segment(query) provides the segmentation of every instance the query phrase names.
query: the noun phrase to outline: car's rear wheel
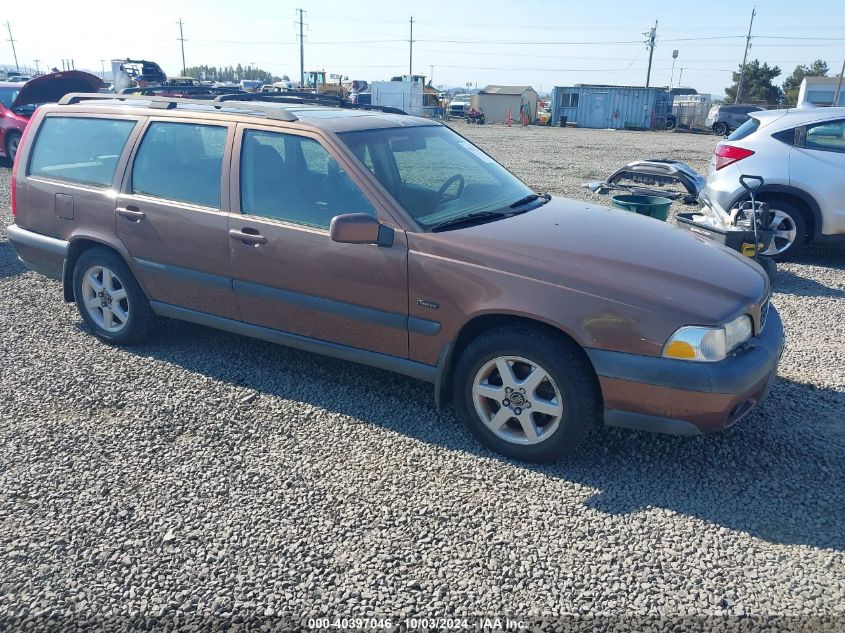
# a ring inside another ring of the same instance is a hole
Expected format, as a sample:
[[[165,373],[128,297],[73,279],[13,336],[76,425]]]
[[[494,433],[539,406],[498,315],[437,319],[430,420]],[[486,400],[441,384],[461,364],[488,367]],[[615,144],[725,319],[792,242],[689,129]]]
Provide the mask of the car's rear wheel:
[[[17,132],[10,132],[6,134],[5,148],[7,157],[13,162],[17,153],[21,137],[21,134]]]
[[[777,199],[768,199],[770,209],[771,219],[770,228],[775,232],[772,242],[762,254],[768,256],[777,261],[783,261],[791,259],[797,256],[807,237],[807,223],[804,215],[801,210],[788,202]]]
[[[93,248],[84,252],[77,260],[74,268],[73,283],[74,296],[79,313],[94,335],[109,344],[130,345],[140,342],[147,336],[154,317],[146,297],[125,262],[114,252],[101,248]]]
[[[542,329],[523,326],[509,326],[488,331],[469,344],[460,357],[455,368],[453,387],[458,410],[467,427],[482,444],[506,456],[533,462],[546,462],[558,459],[574,449],[601,416],[601,400],[597,379],[588,360],[575,344]]]
[[[713,127],[714,133],[719,136],[725,136],[729,130],[728,125],[724,122],[717,122]]]

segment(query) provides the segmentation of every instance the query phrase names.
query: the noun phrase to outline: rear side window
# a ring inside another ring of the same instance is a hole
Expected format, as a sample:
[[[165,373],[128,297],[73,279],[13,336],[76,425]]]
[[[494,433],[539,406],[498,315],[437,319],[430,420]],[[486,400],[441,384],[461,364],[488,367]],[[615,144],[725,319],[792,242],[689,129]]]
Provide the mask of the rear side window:
[[[187,123],[153,122],[147,129],[135,158],[132,173],[132,193],[147,195],[165,199],[216,208],[220,208],[221,169],[227,134],[227,127]]]
[[[826,122],[807,127],[804,145],[805,149],[810,149],[833,152],[845,152],[845,120],[839,120]]]
[[[732,133],[726,139],[730,141],[735,141],[743,139],[755,132],[756,132],[760,125],[760,120],[753,118],[750,118],[741,125]]]
[[[99,118],[67,117],[46,117],[39,129],[29,164],[29,175],[90,185],[107,187],[111,185],[120,155],[136,122],[132,120],[118,120]]]

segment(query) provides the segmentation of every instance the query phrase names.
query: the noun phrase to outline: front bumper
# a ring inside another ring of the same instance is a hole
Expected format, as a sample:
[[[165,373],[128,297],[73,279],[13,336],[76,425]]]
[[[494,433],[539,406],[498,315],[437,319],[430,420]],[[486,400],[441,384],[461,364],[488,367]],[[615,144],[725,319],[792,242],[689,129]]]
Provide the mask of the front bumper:
[[[771,306],[762,332],[737,353],[719,363],[700,363],[592,349],[586,350],[598,375],[603,394],[606,425],[675,434],[694,435],[718,431],[731,426],[765,398],[774,381],[784,342],[783,326],[777,310]]]

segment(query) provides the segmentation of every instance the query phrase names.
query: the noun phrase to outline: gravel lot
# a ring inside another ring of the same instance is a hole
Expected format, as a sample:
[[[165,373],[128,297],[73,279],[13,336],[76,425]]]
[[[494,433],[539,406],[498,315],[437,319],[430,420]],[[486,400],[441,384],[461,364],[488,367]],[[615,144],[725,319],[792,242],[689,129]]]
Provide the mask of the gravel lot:
[[[434,411],[431,386],[387,373],[177,322],[164,323],[156,340],[131,350],[109,348],[86,333],[74,306],[62,303],[59,285],[25,269],[15,258],[2,229],[0,239],[0,623],[21,629],[27,619],[110,623],[113,628],[175,624],[284,623],[316,616],[399,616],[496,615],[534,621],[545,615],[548,630],[559,629],[576,615],[639,629],[638,616],[686,618],[687,630],[710,630],[724,619],[704,621],[705,616],[747,616],[754,627],[775,616],[778,630],[799,629],[843,630],[845,620],[845,248],[812,248],[800,262],[782,266],[774,297],[790,336],[777,381],[768,401],[734,429],[711,437],[680,438],[598,428],[576,455],[564,463],[540,467],[506,461],[478,447],[451,415]],[[638,157],[674,157],[703,170],[716,140],[710,136],[464,125],[457,127],[537,189],[588,199],[594,197],[579,185]],[[9,168],[0,166],[0,227],[9,224]]]

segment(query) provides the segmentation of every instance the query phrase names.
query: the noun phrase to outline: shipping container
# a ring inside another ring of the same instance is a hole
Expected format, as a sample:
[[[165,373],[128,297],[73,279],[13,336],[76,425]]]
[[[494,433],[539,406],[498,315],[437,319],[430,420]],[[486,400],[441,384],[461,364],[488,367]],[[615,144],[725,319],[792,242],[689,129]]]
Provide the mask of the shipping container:
[[[610,129],[663,129],[666,125],[666,118],[671,110],[671,100],[669,90],[661,88],[654,88],[598,85],[577,85],[570,87],[555,87],[552,92],[552,125],[559,125],[563,116],[567,123],[573,123],[580,127]]]

